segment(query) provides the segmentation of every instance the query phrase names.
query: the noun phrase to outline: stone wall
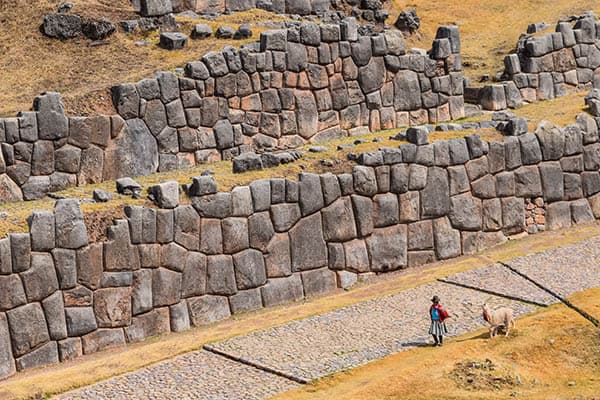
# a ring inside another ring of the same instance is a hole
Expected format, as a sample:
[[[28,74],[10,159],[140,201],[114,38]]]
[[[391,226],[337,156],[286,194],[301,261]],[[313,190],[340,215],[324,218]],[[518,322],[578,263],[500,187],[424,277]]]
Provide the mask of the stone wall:
[[[558,22],[555,32],[524,38],[518,41],[517,52],[506,57],[504,61],[505,67],[503,75],[506,81],[496,85],[488,85],[478,93],[480,102],[485,109],[496,110],[519,107],[524,101],[529,102],[552,99],[578,91],[589,90],[600,83],[600,22],[592,16],[582,16],[573,23],[569,22]]]
[[[397,31],[358,37],[356,20],[349,18],[338,24],[300,23],[286,29],[264,32],[259,43],[245,46],[240,50],[229,47],[220,52],[210,52],[197,61],[187,64],[185,77],[162,71],[153,78],[113,88],[114,103],[119,115],[86,117],[66,117],[58,93],[48,93],[35,98],[34,111],[21,113],[15,118],[0,119],[0,202],[38,199],[48,193],[74,186],[110,180],[125,176],[141,176],[229,158],[252,149],[275,149],[399,126],[441,121],[463,116],[462,79],[458,30],[454,27],[440,28],[430,56],[422,52],[406,54],[402,37]]]
[[[212,323],[234,314],[298,300],[350,285],[362,274],[381,273],[474,253],[506,240],[508,236],[540,229],[556,229],[600,218],[600,143],[598,137],[598,121],[582,113],[576,124],[561,129],[543,122],[536,132],[508,138],[502,143],[485,143],[476,135],[428,144],[427,130],[409,130],[408,135],[413,144],[362,154],[352,174],[301,174],[298,181],[276,178],[256,181],[226,193],[218,192],[211,176],[196,177],[188,190],[190,204],[178,204],[177,183],[170,182],[153,191],[167,208],[126,207],[126,219],[114,221],[103,243],[89,243],[83,216],[76,200],[58,200],[54,211],[35,212],[30,219],[30,234],[15,233],[0,241],[0,378],[12,375],[17,371],[62,361],[159,334]]]

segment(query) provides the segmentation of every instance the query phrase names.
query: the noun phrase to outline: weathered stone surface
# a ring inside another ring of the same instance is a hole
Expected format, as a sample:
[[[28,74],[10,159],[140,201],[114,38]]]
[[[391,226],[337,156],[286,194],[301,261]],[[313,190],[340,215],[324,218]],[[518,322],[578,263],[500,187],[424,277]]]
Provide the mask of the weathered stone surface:
[[[169,309],[166,307],[162,307],[151,311],[133,318],[132,320],[132,324],[124,329],[127,341],[128,342],[138,342],[152,336],[153,336],[170,332],[170,326]]]
[[[216,255],[207,257],[207,291],[209,294],[224,295],[231,295],[237,293],[233,260],[231,256],[225,255]]]
[[[425,187],[421,192],[421,214],[423,218],[432,218],[442,216],[448,213],[450,208],[449,195],[449,189],[448,175],[445,169],[437,167],[431,167],[428,169],[427,182]]]
[[[165,209],[172,209],[178,206],[179,202],[179,186],[177,181],[168,181],[149,188],[149,192],[154,196],[154,200],[158,207]]]
[[[94,292],[94,311],[97,321],[99,328],[111,328],[127,326],[131,324],[131,312],[132,308],[131,299],[131,289],[128,287],[121,287],[117,288],[112,288],[100,289]],[[85,342],[84,344],[84,352],[85,350]]]
[[[12,264],[12,272],[17,273],[25,271],[30,268],[30,256],[31,252],[30,239],[30,235],[22,233],[9,233],[10,245],[10,252]]]
[[[318,268],[328,264],[327,249],[325,241],[323,239],[323,232],[320,214],[315,214],[301,219],[289,232],[293,271],[302,271]]]
[[[262,308],[262,299],[260,289],[256,288],[257,289],[253,289],[241,291],[234,295],[229,298],[229,302],[232,313],[235,314],[247,312]]]
[[[387,228],[375,229],[372,234],[367,240],[367,245],[369,252],[371,263],[371,271],[382,272],[394,270],[407,266],[407,230],[406,225],[397,225]]]
[[[137,119],[130,119],[126,121],[126,129],[107,147],[104,160],[105,178],[116,178],[126,176],[141,176],[148,175],[157,171],[158,165],[158,146],[156,140],[147,127],[143,120]],[[144,154],[144,157],[139,157],[140,154]]]
[[[309,215],[324,207],[324,201],[320,178],[317,174],[302,173],[299,178],[299,203],[302,216]]]
[[[177,303],[180,301],[181,287],[182,286],[181,279],[181,273],[164,268],[160,268],[152,270],[152,284],[153,306],[158,307],[172,305]]]
[[[315,270],[301,272],[302,283],[304,290],[305,296],[309,297],[319,295],[334,290],[337,286],[335,273],[327,268],[323,268]]]
[[[565,145],[565,136],[557,126],[547,121],[541,121],[536,129],[536,135],[538,139],[544,160],[557,160],[563,156]]]
[[[230,193],[226,193],[218,192],[220,193],[198,197],[192,197],[192,204],[200,216],[206,218],[225,218],[231,214],[231,197]]]
[[[433,248],[434,243],[433,234],[433,226],[431,221],[420,221],[408,225],[408,250],[420,250],[429,249]]]
[[[249,249],[233,255],[233,258],[237,288],[240,290],[255,288],[264,285],[266,282],[266,273],[264,261],[262,253],[253,249]]]
[[[32,303],[14,309],[7,312],[10,335],[12,342],[12,347],[15,358],[25,354],[49,340],[49,334],[47,328],[46,321],[40,303]]]
[[[58,351],[56,342],[50,342],[42,346],[16,360],[16,364],[17,370],[21,371],[26,369],[30,369],[58,363],[59,358],[58,355]]]
[[[516,234],[525,231],[525,207],[523,198],[513,197],[501,198],[502,216],[503,232],[508,235]]]
[[[233,189],[231,193],[232,209],[232,215],[236,217],[249,216],[253,213],[254,209],[252,200],[251,189],[247,186],[238,186]]]
[[[475,254],[493,246],[506,242],[508,239],[500,232],[461,232],[462,242],[463,254]]]
[[[95,317],[93,307],[69,307],[64,309],[66,318],[68,335],[71,337],[82,336],[97,329],[97,323]]]
[[[223,248],[224,252],[228,254],[232,254],[245,249],[249,248],[248,225],[248,220],[245,218],[230,217],[222,220]]]
[[[589,202],[585,199],[581,199],[571,202],[570,207],[571,211],[571,215],[573,223],[577,224],[591,222],[595,221],[595,218]]]
[[[354,219],[351,202],[349,197],[345,197],[335,201],[332,205],[323,209],[322,212],[324,235],[326,241],[342,242],[355,238],[357,234]]]
[[[37,111],[37,121],[40,139],[52,140],[67,137],[69,131],[68,120],[65,115],[64,108],[62,103],[60,94],[53,92],[47,92],[35,98],[33,106],[34,111]]]
[[[271,204],[271,190],[270,181],[267,179],[262,179],[254,181],[250,184],[250,188],[254,207],[254,211],[259,212],[268,210]]]
[[[85,224],[83,220],[83,215],[78,201],[73,199],[66,199],[57,201],[55,208],[56,244],[58,247],[70,249],[78,249],[88,244],[87,231]]]
[[[52,256],[48,253],[32,253],[31,258],[31,268],[21,274],[28,302],[40,301],[48,296],[58,290],[58,283],[54,266],[54,262]]]
[[[362,166],[355,166],[352,173],[354,185],[354,191],[358,194],[366,196],[372,196],[376,194],[378,190],[376,177],[374,169],[370,167]]]
[[[560,201],[554,203],[548,204],[546,208],[546,229],[551,230],[556,230],[570,227],[572,223],[571,215],[570,202]]]
[[[542,159],[542,154],[539,142],[535,134],[527,134],[519,136],[519,140],[521,147],[521,160],[524,165],[538,164]]]
[[[220,296],[204,295],[206,296],[195,297],[187,299],[190,318],[190,320],[193,326],[200,326],[209,324],[228,318],[231,314],[227,297]]]
[[[133,272],[133,278],[131,294],[131,306],[133,315],[138,315],[151,310],[153,306],[152,285],[152,271],[147,269],[143,269]]]
[[[384,194],[379,194],[373,197],[373,221],[375,228],[379,228],[397,224],[399,221],[399,212],[398,199],[396,195],[392,193],[388,193]]]
[[[173,218],[174,216],[174,236],[175,242],[189,250],[198,250],[200,245],[199,241],[200,233],[200,219],[198,214],[192,206],[188,205],[181,205],[174,209]]]
[[[68,338],[58,342],[58,349],[60,361],[63,362],[71,360],[83,356],[83,350],[81,340],[80,338]]]
[[[0,275],[0,312],[6,311],[17,307],[26,304],[27,300],[21,280],[17,274],[13,274],[11,275]]]
[[[16,372],[16,368],[12,353],[9,328],[7,318],[5,314],[0,314],[0,379],[2,379],[12,375]]]
[[[541,196],[543,192],[539,169],[535,166],[525,166],[516,170],[514,174],[515,180],[515,192],[518,197],[530,198],[534,197]]]
[[[43,300],[42,304],[48,326],[49,335],[51,340],[59,340],[67,338],[67,330],[64,309],[64,302],[62,293],[57,291],[52,295]]]
[[[89,354],[120,346],[125,345],[125,336],[122,329],[100,329],[82,337],[82,348],[84,354]]]
[[[270,278],[282,277],[291,275],[291,259],[288,233],[281,233],[273,236],[266,248],[264,252],[264,259],[267,276],[270,280]]]
[[[181,332],[190,329],[190,321],[187,304],[185,301],[183,301],[175,305],[169,307],[170,323],[171,331],[176,332]]]
[[[357,239],[352,241],[346,242],[343,245],[343,249],[342,253],[344,257],[344,268],[353,271],[360,273],[370,271],[370,265],[369,256],[366,245],[364,240]]]
[[[441,260],[460,256],[462,251],[461,244],[460,231],[453,229],[451,224],[448,218],[440,218],[433,221],[433,229],[436,257]]]

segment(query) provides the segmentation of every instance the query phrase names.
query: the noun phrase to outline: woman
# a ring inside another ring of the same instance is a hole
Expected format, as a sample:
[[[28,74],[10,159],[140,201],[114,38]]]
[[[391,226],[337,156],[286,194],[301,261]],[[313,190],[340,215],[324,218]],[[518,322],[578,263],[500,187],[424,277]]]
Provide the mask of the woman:
[[[449,318],[449,314],[443,308],[437,295],[435,295],[431,300],[433,304],[432,305],[429,310],[431,321],[429,332],[434,338],[434,346],[443,346],[443,335],[448,333],[447,329],[444,323],[445,319]]]

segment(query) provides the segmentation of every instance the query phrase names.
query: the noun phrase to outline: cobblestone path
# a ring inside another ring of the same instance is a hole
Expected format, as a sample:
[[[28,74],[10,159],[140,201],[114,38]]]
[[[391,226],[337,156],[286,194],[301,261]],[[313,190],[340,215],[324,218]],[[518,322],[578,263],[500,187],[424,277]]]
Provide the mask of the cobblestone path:
[[[395,294],[359,303],[330,312],[212,344],[219,351],[299,378],[312,379],[357,366],[395,352],[429,343],[427,310],[432,296],[436,293],[453,317],[447,324],[452,337],[483,327],[480,304],[486,302],[493,307],[510,306],[518,316],[536,309],[534,305],[443,282],[434,282]],[[136,399],[265,399],[298,386],[294,382],[206,351],[201,350],[64,395],[59,398],[65,400]],[[566,295],[600,285],[600,236],[574,244],[511,260],[508,264],[562,295]],[[453,275],[448,280],[480,288],[497,293],[543,304],[555,302],[548,294],[499,264],[489,266]]]

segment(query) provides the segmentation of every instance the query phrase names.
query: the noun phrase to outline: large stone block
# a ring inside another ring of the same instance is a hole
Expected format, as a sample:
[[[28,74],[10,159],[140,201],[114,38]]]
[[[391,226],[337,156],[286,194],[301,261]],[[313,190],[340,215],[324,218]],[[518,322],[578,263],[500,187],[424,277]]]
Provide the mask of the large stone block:
[[[266,274],[265,265],[262,253],[253,249],[249,249],[233,255],[233,259],[235,270],[235,276],[238,290],[250,289],[258,287],[266,283]]]
[[[445,218],[440,218],[433,221],[433,229],[436,258],[443,260],[460,256],[462,252],[461,243],[460,231],[453,229],[449,219],[444,217]]]
[[[267,307],[301,300],[304,296],[302,280],[299,274],[295,274],[289,277],[269,279],[266,285],[260,288],[264,306]]]
[[[231,314],[227,297],[220,296],[204,295],[206,296],[195,297],[187,299],[190,318],[190,320],[193,326],[200,326],[209,324],[228,318]]]
[[[419,78],[416,72],[408,70],[402,70],[397,73],[393,80],[394,86],[394,107],[396,111],[411,111],[421,108],[421,88],[419,82]]]
[[[72,249],[78,249],[88,244],[87,230],[83,219],[83,215],[78,200],[72,199],[58,200],[55,207],[56,241],[57,247]]]
[[[521,160],[524,165],[538,164],[542,160],[542,154],[539,142],[535,134],[530,133],[519,136],[519,140],[521,148]]]
[[[595,218],[589,202],[585,199],[580,199],[570,203],[572,221],[576,224],[592,222],[596,219]]]
[[[450,200],[450,209],[449,218],[453,227],[460,230],[477,231],[482,229],[482,201],[468,194],[463,194],[452,197]]]
[[[9,328],[7,318],[5,314],[0,314],[0,379],[2,379],[12,375],[16,372],[16,368],[14,359],[12,353],[11,345]]]
[[[327,267],[315,270],[302,272],[301,275],[305,296],[309,297],[318,295],[329,292],[337,288],[336,277],[335,272],[330,270]]]
[[[181,332],[190,329],[190,321],[187,304],[185,301],[183,301],[175,305],[169,307],[171,331],[176,332]]]
[[[103,247],[101,243],[96,243],[78,250],[76,251],[76,269],[77,283],[81,284],[90,289],[95,289],[99,287],[103,271]]]
[[[18,371],[35,368],[58,363],[59,359],[58,354],[58,350],[56,342],[49,342],[42,346],[16,360],[16,366]]]
[[[202,218],[225,218],[231,214],[231,197],[230,193],[223,193],[222,192],[215,194],[207,195],[199,197],[191,197],[192,204]]]
[[[503,232],[507,235],[516,234],[525,231],[525,206],[523,198],[513,197],[501,198],[502,218]]]
[[[12,267],[12,272],[16,273],[23,272],[30,268],[31,247],[30,242],[30,235],[25,233],[9,233],[10,245],[10,251]]]
[[[572,223],[570,203],[563,201],[552,203],[547,205],[546,210],[546,229],[551,230],[555,230],[562,229],[570,227]]]
[[[265,250],[264,259],[267,276],[269,278],[283,277],[291,275],[291,259],[289,241],[289,237],[287,233],[281,233],[273,236]]]
[[[125,336],[122,329],[100,329],[82,337],[82,348],[84,354],[89,354],[120,346],[125,345]]]
[[[31,268],[21,274],[26,295],[29,302],[41,301],[53,293],[58,290],[58,282],[53,259],[50,253],[32,253],[31,258]]]
[[[207,268],[207,259],[204,254],[196,252],[189,252],[185,260],[185,264],[182,277],[181,296],[184,298],[206,294]]]
[[[398,225],[390,227],[374,230],[372,235],[367,240],[367,245],[369,252],[371,263],[371,270],[377,272],[382,272],[395,270],[407,266],[407,229],[406,225]]]
[[[293,271],[300,271],[318,268],[327,265],[328,261],[326,244],[323,238],[323,232],[320,214],[315,214],[299,221],[289,232],[290,240]]]
[[[345,197],[335,201],[332,205],[322,210],[324,237],[326,241],[342,242],[353,239],[357,236],[356,227],[351,201],[349,197]]]
[[[432,221],[427,220],[425,221],[416,222],[408,225],[408,250],[419,250],[432,249],[434,245],[433,228]]]
[[[169,307],[163,307],[151,311],[133,318],[132,320],[132,324],[124,329],[125,330],[126,340],[131,343],[141,341],[149,337],[161,334],[168,333],[170,330],[170,324]]]
[[[257,289],[253,289],[241,291],[234,295],[229,298],[229,302],[232,313],[235,314],[247,312],[262,308],[262,299],[260,289],[256,288]]]
[[[131,306],[133,315],[138,315],[151,310],[153,306],[152,285],[152,270],[146,269],[142,269],[133,272],[133,277],[131,295]]]
[[[64,108],[62,103],[60,94],[53,92],[47,92],[35,98],[33,105],[34,111],[37,111],[37,122],[40,139],[52,140],[67,137],[69,132],[68,121],[65,115]]]
[[[324,198],[323,196],[320,178],[318,175],[314,174],[302,173],[299,178],[299,202],[302,215],[303,216],[309,215],[323,208],[324,204]]]
[[[111,288],[101,289],[94,292],[94,311],[99,328],[110,328],[121,327],[130,325],[132,314],[131,289],[128,287],[120,287],[118,288]],[[85,343],[84,350],[85,352]]]
[[[516,170],[514,174],[515,180],[515,191],[517,197],[530,198],[541,196],[543,193],[541,180],[539,170],[537,166],[524,166]]]
[[[378,191],[377,181],[375,171],[372,167],[360,166],[355,166],[352,173],[354,185],[354,190],[356,194],[367,196],[371,196],[375,195]]]
[[[245,218],[232,217],[222,220],[223,247],[223,251],[228,254],[232,254],[243,250],[249,248],[248,225],[248,220]]]
[[[48,332],[47,325],[41,305],[38,303],[32,303],[14,309],[7,312],[8,322],[14,357],[16,358],[28,353],[40,345],[49,341],[50,337]]]
[[[104,178],[106,179],[127,176],[141,176],[148,175],[157,171],[158,165],[158,146],[156,140],[142,119],[131,119],[126,121],[126,127],[116,139],[112,141],[106,150],[104,160]],[[144,154],[144,157],[139,157],[138,154]]]
[[[17,307],[26,304],[27,300],[21,279],[17,274],[12,274],[10,275],[0,275],[0,312],[6,311]]]
[[[344,268],[358,273],[370,271],[370,264],[369,257],[365,241],[358,239],[356,240],[350,241],[343,244],[342,254],[344,258]]]
[[[421,214],[423,218],[433,218],[443,216],[448,213],[450,208],[448,175],[446,169],[435,167],[430,167],[428,170],[427,182],[426,186],[421,192],[420,200],[421,204]]]
[[[167,306],[178,303],[180,299],[182,282],[181,284],[181,273],[162,268],[152,270],[152,283],[153,305],[155,307]]]
[[[199,250],[200,232],[200,217],[194,208],[189,205],[182,205],[174,209],[174,236],[175,242],[189,250]]]
[[[563,173],[559,162],[544,162],[539,165],[539,170],[543,192],[544,199],[548,202],[559,201],[564,200],[564,184]]]
[[[541,121],[536,129],[536,135],[539,142],[542,154],[544,160],[559,160],[563,155],[565,147],[565,134],[555,125],[547,121]]]
[[[233,261],[232,257],[227,255],[216,255],[207,257],[207,291],[209,294],[222,295],[231,295],[236,293],[237,291]]]
[[[65,317],[63,296],[61,292],[57,291],[52,295],[43,300],[42,304],[47,321],[50,339],[55,340],[59,340],[67,338],[67,330]]]
[[[399,208],[397,195],[390,193],[380,194],[373,197],[373,220],[375,228],[379,228],[397,224],[399,221]]]
[[[47,211],[34,211],[29,219],[29,223],[31,239],[31,247],[33,251],[51,251],[55,246],[55,232],[54,213]]]
[[[97,322],[95,317],[93,307],[68,307],[64,309],[66,318],[68,335],[71,337],[82,336],[97,329]]]

